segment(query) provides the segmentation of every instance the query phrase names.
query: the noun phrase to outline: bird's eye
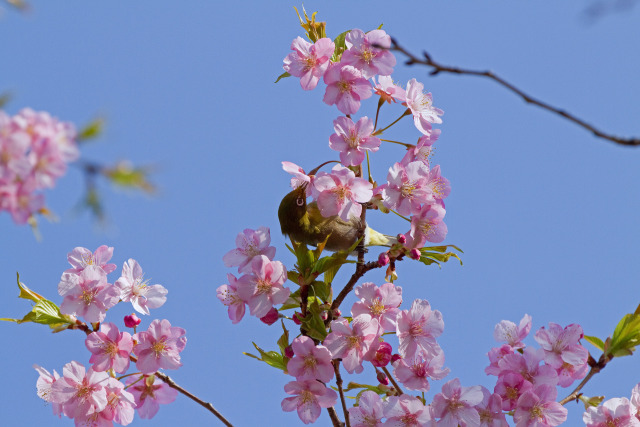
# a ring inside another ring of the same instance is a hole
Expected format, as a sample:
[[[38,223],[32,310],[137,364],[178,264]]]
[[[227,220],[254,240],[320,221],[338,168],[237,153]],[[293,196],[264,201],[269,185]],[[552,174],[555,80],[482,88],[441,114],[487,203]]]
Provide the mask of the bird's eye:
[[[305,201],[303,198],[297,198],[296,202],[297,206],[301,207],[302,206],[304,205]]]

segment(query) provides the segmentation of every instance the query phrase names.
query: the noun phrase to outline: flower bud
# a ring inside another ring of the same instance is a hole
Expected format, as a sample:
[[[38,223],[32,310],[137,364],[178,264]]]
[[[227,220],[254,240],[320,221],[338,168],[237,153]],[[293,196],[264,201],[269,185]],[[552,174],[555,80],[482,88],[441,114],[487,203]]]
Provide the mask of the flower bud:
[[[279,316],[278,310],[274,307],[272,307],[268,313],[260,319],[262,322],[268,325],[272,325],[274,323],[278,320]]]
[[[399,360],[403,359],[402,358],[399,354],[393,354],[391,357],[391,362],[392,364]]]
[[[301,313],[297,312],[295,312],[292,317],[293,321],[296,325],[301,325],[302,323],[302,318]]]
[[[389,362],[392,356],[391,357],[392,348],[390,344],[386,342],[381,342],[373,357],[372,364],[376,367],[382,367],[386,366]]]
[[[291,345],[288,345],[284,350],[284,356],[290,359],[294,357],[294,352]]]
[[[335,309],[333,312],[333,319],[337,319],[341,317],[341,311],[339,309]]]
[[[137,317],[138,316],[134,313],[131,314],[124,317],[124,322],[125,326],[129,328],[133,328],[137,326],[141,323],[141,319]]]
[[[383,372],[379,371],[377,371],[377,376],[376,374],[377,379],[381,384],[388,385],[389,383],[389,381],[387,377]]]
[[[387,252],[384,252],[380,254],[378,258],[378,263],[382,266],[388,265],[387,264],[391,261]]]
[[[419,260],[421,256],[421,253],[419,249],[415,248],[412,248],[409,253],[409,257],[415,260]]]
[[[398,234],[397,237],[398,243],[405,244],[406,242],[406,236],[403,234]]]
[[[328,313],[325,311],[323,311],[320,315],[321,319],[324,321],[326,321],[328,318]]]

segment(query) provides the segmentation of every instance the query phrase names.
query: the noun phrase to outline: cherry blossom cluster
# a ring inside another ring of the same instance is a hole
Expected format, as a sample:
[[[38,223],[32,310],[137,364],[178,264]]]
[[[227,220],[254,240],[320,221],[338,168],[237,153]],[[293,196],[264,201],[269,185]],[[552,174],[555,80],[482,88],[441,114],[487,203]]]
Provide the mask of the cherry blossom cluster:
[[[133,334],[120,330],[114,323],[104,322],[108,310],[120,302],[130,302],[137,313],[148,315],[151,309],[159,308],[165,303],[167,291],[161,284],[149,284],[137,260],[130,259],[124,263],[120,277],[113,284],[107,282],[107,276],[116,269],[116,264],[109,263],[113,254],[113,248],[102,245],[93,252],[83,247],[77,247],[66,256],[72,267],[63,273],[58,288],[59,294],[64,298],[60,306],[60,312],[68,316],[74,326],[84,326],[87,333],[84,345],[91,354],[88,369],[76,360],[64,365],[61,376],[54,370],[52,374],[42,367],[34,365],[40,376],[37,381],[37,394],[52,405],[54,414],[74,419],[76,425],[111,426],[115,423],[126,425],[132,422],[136,410],[141,418],[151,418],[159,411],[159,404],[171,403],[179,393],[153,375],[160,369],[178,369],[181,365],[180,354],[186,346],[185,330],[171,325],[168,320],[153,320],[146,331],[135,332],[142,320],[134,313],[124,317],[124,327],[133,328]],[[136,372],[127,374],[131,361],[135,362]]]
[[[344,35],[346,48],[337,62],[331,62],[336,56],[336,46],[329,38],[323,38],[311,43],[298,36],[291,45],[293,52],[284,59],[284,68],[289,74],[300,78],[301,87],[305,90],[315,89],[321,78],[326,85],[323,101],[329,105],[335,105],[344,114],[333,121],[334,133],[329,136],[329,148],[339,152],[341,165],[335,166],[330,173],[321,172],[316,175],[306,175],[303,169],[290,162],[283,162],[283,168],[294,175],[292,186],[306,185],[308,195],[316,201],[322,215],[326,217],[337,215],[344,220],[360,215],[363,204],[370,202],[385,209],[394,210],[401,215],[410,216],[411,228],[406,234],[406,249],[420,248],[427,242],[442,242],[447,234],[447,227],[443,220],[445,215],[444,200],[450,193],[450,182],[440,174],[440,165],[431,166],[432,146],[441,133],[439,129],[433,129],[432,124],[440,124],[443,111],[433,106],[431,93],[424,93],[424,85],[412,78],[405,89],[394,83],[391,77],[397,59],[388,49],[391,43],[390,37],[381,29],[365,32],[355,28]],[[378,101],[378,111],[384,103],[399,103],[406,107],[400,118],[411,115],[416,128],[422,135],[415,144],[402,144],[409,147],[403,158],[389,168],[386,184],[377,185],[357,176],[347,167],[360,166],[368,153],[378,151],[381,144],[380,135],[396,122],[383,129],[376,129],[378,112],[375,121],[365,115],[356,121],[351,116],[359,111],[362,101],[376,94]]]
[[[76,132],[73,124],[59,121],[45,112],[37,112],[27,108],[22,110],[14,116],[7,115],[4,111],[0,111],[0,211],[7,210],[17,224],[24,224],[35,214],[44,209],[44,196],[40,190],[55,187],[55,181],[66,173],[68,163],[79,158],[79,151],[75,140]]]
[[[640,427],[640,384],[637,384],[632,390],[630,399],[624,398],[613,398],[606,401],[596,407],[589,407],[585,412],[583,416],[583,421],[587,427],[616,426]]]

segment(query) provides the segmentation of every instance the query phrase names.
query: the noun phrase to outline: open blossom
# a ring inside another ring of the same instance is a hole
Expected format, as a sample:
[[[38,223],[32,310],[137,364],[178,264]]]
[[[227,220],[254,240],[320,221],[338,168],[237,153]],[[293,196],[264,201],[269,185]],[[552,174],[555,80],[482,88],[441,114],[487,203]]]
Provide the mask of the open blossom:
[[[157,319],[151,322],[147,331],[139,332],[134,336],[138,342],[133,351],[138,358],[135,366],[144,374],[149,374],[155,372],[159,369],[178,369],[182,364],[180,361],[180,354],[185,348],[187,340],[183,335],[187,332],[183,329],[178,327],[172,327],[169,321],[165,319],[161,321]]]
[[[258,256],[263,255],[270,259],[274,258],[276,251],[276,247],[270,246],[270,232],[269,228],[264,226],[257,229],[258,230],[246,229],[237,235],[236,240],[236,248],[226,253],[223,258],[226,267],[231,267],[238,266],[239,273],[250,273],[252,268],[250,263]]]
[[[364,356],[364,360],[371,362],[373,366],[378,367],[384,367],[389,364],[392,356],[392,348],[390,344],[386,342],[378,340],[378,342],[374,341],[370,348],[369,352]]]
[[[157,284],[153,285],[148,285],[149,280],[144,280],[144,275],[141,267],[137,261],[133,259],[129,259],[123,266],[122,275],[114,284],[120,289],[122,302],[131,302],[135,310],[140,313],[150,315],[149,309],[154,309],[163,305],[166,301],[166,295],[168,291],[161,285]]]
[[[375,392],[368,390],[360,395],[359,405],[348,409],[350,421],[352,427],[379,427],[383,426],[382,419],[384,417],[383,408],[383,403],[379,395]]]
[[[58,293],[64,298],[59,310],[64,314],[71,314],[82,317],[87,321],[92,323],[104,321],[107,310],[115,305],[120,300],[120,293],[119,289],[106,281],[106,274],[101,267],[94,265],[88,265],[80,274],[70,273],[63,273],[61,280],[58,286]]]
[[[441,380],[450,372],[449,368],[443,368],[444,364],[444,353],[441,349],[435,356],[431,356],[423,351],[417,351],[413,356],[405,358],[399,359],[393,364],[394,368],[394,375],[407,389],[428,392],[430,385],[427,379]]]
[[[391,37],[383,30],[378,29],[365,33],[359,29],[354,29],[345,35],[345,43],[348,49],[342,54],[341,63],[348,65],[352,65],[361,71],[364,78],[368,79],[376,75],[387,76],[391,74],[396,63],[396,58],[388,49],[391,45]]]
[[[310,190],[312,177],[306,174],[304,170],[299,166],[291,162],[283,161],[282,164],[283,170],[294,176],[291,179],[291,187],[295,189],[303,185],[307,185],[307,190]],[[310,196],[309,192],[307,195]]]
[[[385,207],[395,210],[402,215],[411,215],[420,211],[421,205],[435,202],[434,195],[427,186],[429,174],[429,169],[421,162],[416,161],[405,165],[396,162],[389,170],[387,178],[388,182],[382,193],[383,201]]]
[[[95,265],[101,268],[107,275],[116,269],[116,265],[108,262],[112,257],[114,249],[115,248],[102,245],[92,253],[89,249],[82,247],[75,247],[67,256],[68,262],[71,264],[72,268],[65,271],[65,272],[78,274],[90,265]]]
[[[359,373],[363,370],[362,362],[365,355],[378,337],[378,321],[367,314],[362,314],[354,317],[350,326],[346,319],[339,319],[331,322],[331,332],[328,334],[323,343],[329,350],[334,358],[341,358],[345,369],[350,373],[354,372]]]
[[[23,224],[27,223],[30,217],[44,208],[44,196],[35,192],[37,189],[35,180],[29,176],[25,181],[19,182],[4,183],[0,182],[0,208],[8,211],[12,217],[13,221],[18,224]]]
[[[284,412],[289,412],[296,410],[301,421],[305,424],[314,423],[320,415],[321,409],[331,407],[336,403],[337,397],[337,393],[323,384],[315,380],[305,380],[301,381],[293,381],[286,384],[284,388],[286,393],[293,396],[283,399],[281,406]]]
[[[391,283],[385,283],[378,288],[373,282],[367,282],[355,288],[355,294],[360,300],[352,306],[351,312],[354,317],[365,313],[378,320],[380,325],[384,331],[395,331],[396,327],[396,319],[402,299],[402,288]]]
[[[237,280],[237,289],[238,295],[242,300],[247,302],[250,310],[250,314],[259,318],[265,316],[271,309],[275,305],[284,303],[287,299],[290,293],[289,288],[285,288],[281,285],[286,282],[287,278],[286,270],[282,263],[278,261],[270,261],[265,255],[261,255],[253,259],[252,266],[253,274],[244,275]]]
[[[519,326],[517,326],[512,322],[507,320],[503,320],[497,324],[496,324],[493,335],[495,340],[499,342],[505,342],[514,349],[522,348],[526,347],[522,341],[528,334],[531,328],[532,318],[526,313],[520,322]]]
[[[71,418],[80,417],[102,411],[107,405],[107,395],[104,387],[109,377],[106,372],[97,372],[90,368],[87,372],[84,366],[74,360],[63,367],[63,376],[58,379],[53,383],[51,393],[51,400],[62,405],[64,414]]]
[[[131,336],[128,332],[120,332],[114,323],[104,323],[100,325],[100,330],[90,333],[85,340],[85,344],[87,348],[92,354],[89,362],[93,364],[94,371],[105,371],[112,369],[116,372],[121,373],[125,373],[129,366],[129,357],[133,349],[133,340]]]
[[[429,172],[426,186],[433,196],[436,202],[440,202],[444,199],[449,195],[451,191],[451,187],[449,182],[446,178],[441,175],[440,165],[435,165]]]
[[[238,323],[243,317],[245,313],[245,307],[246,303],[239,295],[237,289],[237,280],[235,276],[229,273],[227,276],[230,284],[224,284],[217,288],[217,297],[224,305],[228,307],[228,315],[232,322],[234,324]]]
[[[355,176],[354,172],[345,167],[337,164],[332,170],[332,174],[318,174],[314,182],[314,191],[318,193],[317,200],[317,204],[321,214],[325,217],[329,217],[337,215],[346,222],[352,217],[359,217],[362,210],[362,203],[368,202],[373,195],[372,184],[366,180]]]
[[[390,76],[379,76],[377,83],[374,76],[373,81],[375,92],[384,101],[390,103],[398,101],[404,102],[406,95],[405,90],[399,86],[395,84]]]
[[[533,388],[532,383],[524,379],[524,377],[518,373],[512,371],[508,371],[501,375],[500,375],[494,389],[494,393],[499,395],[502,400],[502,409],[506,411],[510,411],[515,409],[518,400],[521,395]]]
[[[424,94],[424,85],[413,78],[407,83],[405,103],[413,115],[415,127],[426,136],[431,132],[431,124],[443,123],[440,117],[445,112],[433,106],[431,93]]]
[[[418,248],[423,246],[427,241],[437,243],[442,242],[447,235],[448,229],[443,220],[446,212],[444,208],[441,204],[435,204],[431,205],[424,205],[419,212],[411,216],[411,230],[407,234],[409,235],[406,246],[412,248]]]
[[[122,425],[127,425],[133,422],[135,401],[133,395],[128,391],[124,389],[124,384],[114,378],[108,378],[104,385],[107,396],[108,403],[102,411],[75,417],[76,425],[82,426],[109,427],[113,425],[113,421]]]
[[[333,121],[335,133],[330,136],[329,141],[330,148],[340,152],[340,159],[342,164],[348,166],[360,165],[363,161],[365,157],[365,149],[373,152],[377,151],[381,143],[380,139],[372,135],[374,128],[373,120],[365,116],[361,118],[355,123],[348,117],[341,116]]]
[[[535,386],[545,384],[555,386],[558,382],[557,372],[551,365],[539,365],[543,358],[543,353],[541,349],[535,349],[531,347],[526,347],[521,355],[519,351],[505,356],[497,363],[501,370],[501,374],[510,371],[518,373],[525,379],[530,382]]]
[[[327,38],[322,38],[318,40],[313,44],[298,36],[291,44],[291,50],[294,51],[285,57],[283,66],[284,70],[293,76],[300,78],[300,83],[303,90],[311,90],[315,88],[319,80],[325,73],[330,63],[330,60],[334,52],[335,45],[331,39]]]
[[[435,427],[436,424],[431,410],[432,406],[425,406],[418,398],[404,394],[400,396],[393,396],[389,397],[383,409],[384,415],[387,419],[385,425],[396,427]]]
[[[636,427],[640,426],[640,420],[635,415],[633,406],[627,398],[613,398],[604,402],[600,405],[596,407],[589,407],[584,413],[583,420],[587,427],[604,427],[615,426]]]
[[[430,168],[430,160],[434,150],[432,146],[439,137],[441,133],[441,129],[432,129],[429,134],[421,136],[418,140],[418,142],[415,146],[409,147],[400,163],[406,165],[415,161],[420,161]]]
[[[52,403],[53,414],[59,416],[63,413],[62,405],[53,401],[52,394],[52,384],[61,377],[54,369],[52,376],[46,369],[34,364],[33,368],[38,372],[39,376],[37,382],[36,381],[37,394],[40,398],[48,402]]]
[[[370,83],[366,78],[362,77],[361,71],[354,67],[349,65],[340,64],[331,65],[324,75],[324,81],[327,85],[323,101],[329,105],[336,105],[339,110],[344,114],[354,114],[360,109],[360,101],[371,97],[372,93],[372,88]]]
[[[549,330],[542,327],[537,331],[534,338],[544,351],[544,358],[545,362],[559,369],[565,363],[576,366],[581,366],[586,364],[588,356],[588,350],[579,344],[579,340],[584,336],[581,326],[577,324],[573,324],[569,325],[563,329],[560,325],[553,323],[549,323]]]
[[[334,375],[334,369],[331,362],[332,356],[330,351],[323,345],[316,345],[311,338],[304,336],[300,336],[293,340],[292,345],[294,356],[287,364],[288,373],[293,376],[298,380],[319,380],[326,383],[330,381]]]
[[[483,394],[480,386],[461,387],[459,379],[456,378],[443,385],[442,392],[434,395],[432,406],[435,418],[441,418],[438,423],[438,426],[447,427],[457,427],[459,424],[469,426],[478,426],[480,422],[479,414],[475,406],[479,404],[483,398]]]
[[[135,402],[135,408],[141,419],[150,419],[154,417],[159,409],[159,405],[172,403],[178,395],[178,391],[172,388],[167,384],[161,381],[156,381],[155,376],[148,376],[144,375],[142,378],[135,376],[128,377],[126,381],[128,391],[134,396]]]
[[[557,396],[557,391],[555,387],[546,384],[542,384],[522,394],[518,400],[514,416],[516,423],[516,427],[543,427],[547,426],[552,427],[559,425],[565,421],[567,417],[567,409],[555,401]]]
[[[441,313],[438,310],[432,311],[427,300],[415,299],[410,310],[403,310],[398,314],[396,331],[399,341],[399,353],[405,358],[414,356],[418,350],[423,350],[428,354],[434,356],[440,352],[441,350],[435,339],[441,335],[444,329],[444,324]]]
[[[484,387],[480,386],[483,397],[482,401],[475,406],[475,408],[478,412],[480,420],[479,427],[509,427],[502,409],[502,398],[497,394],[493,394]]]
[[[512,354],[514,351],[512,347],[506,344],[499,347],[492,348],[487,355],[490,361],[490,365],[484,370],[487,375],[494,375],[498,376],[502,371],[499,366],[499,362],[502,358],[508,354]]]

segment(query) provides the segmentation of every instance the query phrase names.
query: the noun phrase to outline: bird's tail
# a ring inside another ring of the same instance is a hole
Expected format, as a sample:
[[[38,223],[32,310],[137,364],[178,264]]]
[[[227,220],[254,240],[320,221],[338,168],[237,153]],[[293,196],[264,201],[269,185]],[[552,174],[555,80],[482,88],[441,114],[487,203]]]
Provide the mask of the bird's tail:
[[[398,243],[397,238],[389,235],[382,234],[371,228],[367,226],[365,233],[365,246],[382,246],[391,247],[393,244]]]

